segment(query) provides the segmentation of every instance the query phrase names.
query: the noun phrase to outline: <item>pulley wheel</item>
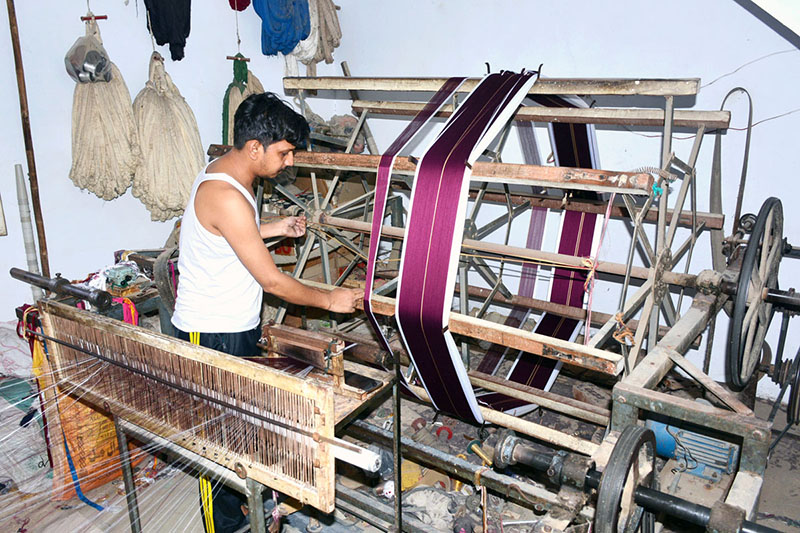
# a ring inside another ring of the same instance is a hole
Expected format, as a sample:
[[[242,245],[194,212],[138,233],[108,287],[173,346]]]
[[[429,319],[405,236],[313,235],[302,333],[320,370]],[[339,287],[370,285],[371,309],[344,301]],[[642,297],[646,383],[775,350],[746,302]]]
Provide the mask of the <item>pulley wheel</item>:
[[[787,422],[796,425],[800,424],[800,355],[798,355],[792,364],[789,376],[790,382],[790,393],[787,408]]]
[[[759,362],[765,336],[774,313],[773,305],[763,300],[764,289],[776,289],[778,282],[778,270],[783,250],[783,218],[782,205],[779,199],[773,197],[766,200],[760,209],[742,259],[729,332],[726,359],[726,363],[730,384],[734,389],[739,390],[745,387],[751,378]]]
[[[599,533],[632,533],[640,529],[644,533],[654,533],[654,516],[635,503],[635,489],[641,486],[657,489],[657,481],[655,463],[655,437],[653,431],[640,426],[629,426],[624,430],[611,453],[608,463],[602,475],[598,491],[595,519],[595,530]]]

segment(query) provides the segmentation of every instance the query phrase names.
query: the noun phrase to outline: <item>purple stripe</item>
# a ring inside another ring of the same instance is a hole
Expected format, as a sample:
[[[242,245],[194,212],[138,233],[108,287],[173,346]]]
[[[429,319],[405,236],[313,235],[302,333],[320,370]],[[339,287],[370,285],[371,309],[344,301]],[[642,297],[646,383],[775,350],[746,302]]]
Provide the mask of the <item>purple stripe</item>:
[[[436,408],[466,419],[483,420],[475,408],[474,393],[468,385],[464,387],[466,372],[459,358],[450,334],[444,330],[453,292],[448,280],[451,269],[455,268],[458,258],[452,251],[460,248],[463,232],[456,225],[466,199],[463,189],[469,173],[466,167],[476,146],[484,138],[486,131],[529,81],[531,74],[520,75],[505,73],[486,77],[453,116],[420,163],[415,184],[401,269],[401,277],[397,301],[397,320],[407,348],[422,381]]]
[[[579,126],[572,124],[553,124],[553,138],[556,160],[559,165],[588,168],[593,168],[591,148],[591,129],[587,126]],[[566,211],[564,215],[559,253],[576,256],[590,256],[597,214]],[[508,379],[518,383],[544,389],[556,368],[558,361],[532,354],[520,352]],[[583,306],[583,297],[586,275],[583,271],[555,268],[549,301],[579,308]],[[563,340],[570,340],[580,321],[547,313],[542,316],[534,332]],[[481,396],[480,401],[502,411],[524,406],[529,404],[495,392]],[[572,106],[566,100],[558,99],[546,103],[555,107]]]
[[[525,164],[540,165],[541,163],[534,135],[533,123],[525,121],[517,121],[524,160]],[[546,221],[547,209],[532,206],[526,246],[530,250],[540,250]],[[477,371],[494,375],[502,361],[508,351],[507,347],[497,344],[492,344],[478,365]],[[531,298],[534,292],[538,268],[537,264],[525,262],[522,267],[520,281],[517,294],[523,297]],[[503,325],[515,328],[520,328],[530,313],[530,308],[519,306],[513,306]]]
[[[371,307],[371,300],[375,271],[375,267],[381,236],[381,227],[383,222],[394,160],[397,155],[419,131],[436,113],[444,103],[457,89],[464,81],[465,77],[454,77],[447,80],[432,98],[412,120],[390,146],[386,153],[381,156],[377,174],[373,205],[373,215],[369,245],[366,277],[365,282],[364,310],[383,348],[391,354],[392,350],[384,336]]]

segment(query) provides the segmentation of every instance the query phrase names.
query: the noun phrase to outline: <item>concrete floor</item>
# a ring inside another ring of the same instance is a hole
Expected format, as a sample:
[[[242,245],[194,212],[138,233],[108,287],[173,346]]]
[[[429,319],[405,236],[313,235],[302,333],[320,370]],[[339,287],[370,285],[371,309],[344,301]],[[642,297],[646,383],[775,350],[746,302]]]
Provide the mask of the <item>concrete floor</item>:
[[[100,532],[127,533],[130,527],[125,498],[121,489],[122,482],[118,480],[93,490],[86,496],[106,508],[101,513],[76,499],[65,502],[51,502],[46,495],[21,497],[20,493],[14,490],[0,497],[0,531],[23,533],[45,532],[50,533],[85,532],[91,533]],[[197,479],[178,469],[170,469],[168,473],[151,484],[141,485],[137,491],[144,532],[177,532],[202,533],[203,529],[199,512]],[[781,531],[800,532],[800,432],[796,427],[781,440],[771,455],[761,497],[757,522]],[[770,410],[768,405],[759,403],[755,411],[765,418]],[[784,423],[780,412],[774,425],[782,430]],[[354,529],[367,528],[366,523],[356,523]],[[514,525],[504,529],[514,533]],[[284,529],[296,533],[296,529],[290,527]]]

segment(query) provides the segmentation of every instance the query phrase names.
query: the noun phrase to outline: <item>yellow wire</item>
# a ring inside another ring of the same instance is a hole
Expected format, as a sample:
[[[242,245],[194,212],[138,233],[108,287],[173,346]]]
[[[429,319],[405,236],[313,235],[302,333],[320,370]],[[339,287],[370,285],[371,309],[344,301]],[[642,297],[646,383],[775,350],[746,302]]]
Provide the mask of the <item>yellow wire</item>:
[[[213,499],[211,491],[211,485],[207,476],[201,475],[200,474],[199,479],[201,498],[201,502],[206,533],[215,533],[213,518]],[[200,332],[189,332],[190,343],[196,345],[200,345]]]

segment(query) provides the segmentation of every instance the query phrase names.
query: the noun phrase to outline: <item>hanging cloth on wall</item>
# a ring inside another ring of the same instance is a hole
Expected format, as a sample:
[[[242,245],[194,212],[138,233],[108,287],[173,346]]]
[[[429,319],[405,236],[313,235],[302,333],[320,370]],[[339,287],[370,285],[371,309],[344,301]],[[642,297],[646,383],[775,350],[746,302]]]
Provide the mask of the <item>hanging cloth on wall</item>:
[[[148,28],[160,46],[168,43],[172,60],[177,61],[183,59],[186,42],[190,32],[190,24],[191,0],[144,0],[148,15]]]
[[[308,0],[310,19],[310,33],[308,37],[300,42],[289,55],[285,57],[286,62],[285,75],[290,76],[299,76],[299,62],[307,66],[307,76],[316,76],[316,64],[323,60],[328,64],[333,63],[333,50],[339,46],[342,35],[335,6],[331,0]]]
[[[182,214],[189,197],[193,181],[204,165],[204,152],[194,114],[165,70],[163,58],[155,51],[150,58],[149,79],[135,99],[133,106],[140,139],[142,139],[143,164],[135,176],[132,193],[149,209],[153,221],[164,221]]]
[[[263,55],[289,54],[297,45],[301,41],[309,36],[310,30],[310,20],[308,0],[254,0],[253,5],[256,12],[262,20],[262,51]]]
[[[122,195],[130,186],[134,175],[141,163],[141,156],[136,128],[132,111],[130,94],[121,74],[114,63],[110,61],[110,80],[106,82],[104,77],[93,82],[76,84],[73,99],[72,122],[72,165],[69,176],[75,185],[90,192],[107,201]],[[96,42],[97,48],[103,49],[98,25],[93,17],[86,22],[86,38]]]
[[[448,327],[456,273],[461,247],[472,164],[505,125],[537,78],[534,72],[519,74],[505,73],[487,75],[452,116],[418,165],[409,210],[406,239],[401,261],[396,309],[398,327],[417,374],[436,409],[482,424],[483,419],[459,352]]]
[[[243,54],[235,54],[233,61],[233,81],[229,84],[224,96],[222,118],[222,143],[228,145],[232,145],[234,140],[234,118],[236,110],[243,101],[250,95],[263,93],[264,89],[259,79],[249,71]]]
[[[597,152],[594,126],[575,124],[550,124],[549,127],[555,165],[580,168],[599,168]],[[574,211],[564,211],[562,215],[558,253],[580,257],[591,256],[598,218],[597,214]],[[562,365],[561,361],[523,352],[517,352],[513,365],[506,379],[525,385],[547,390],[551,387]],[[549,301],[580,308],[583,304],[586,275],[585,271],[554,268],[552,278]],[[563,317],[550,313],[545,313],[536,326],[535,333],[570,341],[577,334],[581,321]],[[480,401],[495,409],[519,416],[532,410],[537,406],[497,393],[480,395]],[[552,96],[536,96],[535,100],[540,104],[552,107],[575,107],[583,102]],[[482,361],[478,369],[484,372],[491,372],[492,365],[496,369],[499,362]],[[581,193],[587,200],[596,198],[595,193]]]
[[[251,1],[249,0],[228,0],[231,8],[237,11],[244,11],[250,5]]]

